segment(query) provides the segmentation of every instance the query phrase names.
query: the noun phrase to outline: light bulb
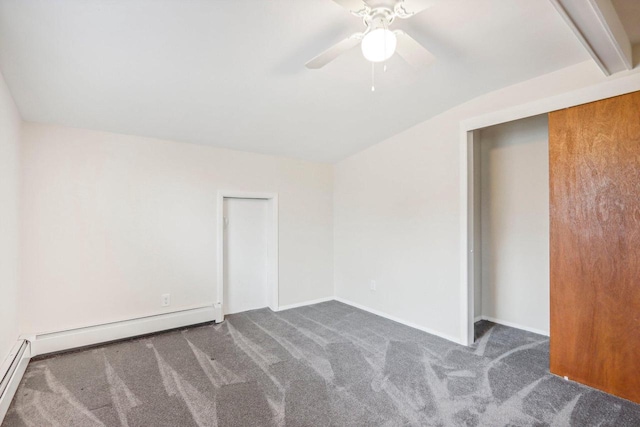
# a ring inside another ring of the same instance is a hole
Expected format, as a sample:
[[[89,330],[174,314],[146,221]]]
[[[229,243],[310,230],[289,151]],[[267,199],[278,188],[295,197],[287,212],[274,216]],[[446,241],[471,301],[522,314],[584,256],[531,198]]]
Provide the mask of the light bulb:
[[[372,62],[381,62],[390,58],[395,52],[397,40],[395,34],[390,30],[383,28],[378,28],[367,33],[364,37],[361,43],[362,53],[366,59]]]

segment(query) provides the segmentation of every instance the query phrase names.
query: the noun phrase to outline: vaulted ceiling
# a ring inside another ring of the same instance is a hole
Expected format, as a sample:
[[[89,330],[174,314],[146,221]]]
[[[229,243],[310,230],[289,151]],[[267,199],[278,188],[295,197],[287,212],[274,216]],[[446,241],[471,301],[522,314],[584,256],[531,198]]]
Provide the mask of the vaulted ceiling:
[[[361,21],[330,0],[127,0],[0,0],[0,68],[25,120],[101,130],[322,161],[336,161],[476,96],[589,59],[585,50],[548,0],[442,0],[410,20],[393,23],[412,35],[438,58],[436,64],[426,69],[415,70],[395,55],[389,62],[386,74],[379,66],[375,72],[377,91],[370,92],[372,69],[357,47],[320,70],[306,70],[304,63],[335,42],[364,27]]]

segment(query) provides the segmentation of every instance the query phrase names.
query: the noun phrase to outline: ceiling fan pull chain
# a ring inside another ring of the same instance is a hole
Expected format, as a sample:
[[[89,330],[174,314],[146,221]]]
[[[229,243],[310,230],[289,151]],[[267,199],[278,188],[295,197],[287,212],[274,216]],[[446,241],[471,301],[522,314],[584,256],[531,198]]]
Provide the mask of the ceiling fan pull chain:
[[[372,78],[372,82],[371,91],[374,92],[375,90],[375,63],[371,62],[371,66],[372,74],[371,73]]]

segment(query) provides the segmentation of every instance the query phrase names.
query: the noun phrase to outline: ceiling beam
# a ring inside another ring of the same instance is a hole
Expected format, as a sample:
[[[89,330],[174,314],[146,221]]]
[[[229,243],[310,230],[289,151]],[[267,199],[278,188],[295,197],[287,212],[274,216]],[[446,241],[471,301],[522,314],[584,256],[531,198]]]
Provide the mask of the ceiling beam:
[[[633,50],[628,36],[613,5],[611,0],[550,0],[556,9],[606,76],[622,71],[633,69]]]

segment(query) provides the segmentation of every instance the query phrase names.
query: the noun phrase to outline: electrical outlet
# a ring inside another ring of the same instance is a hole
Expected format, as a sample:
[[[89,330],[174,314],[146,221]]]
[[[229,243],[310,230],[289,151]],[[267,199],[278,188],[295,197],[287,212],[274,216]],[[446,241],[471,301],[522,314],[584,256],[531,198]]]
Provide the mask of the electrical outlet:
[[[370,283],[370,290],[372,291],[376,291],[377,287],[377,282],[375,280],[371,280]]]
[[[170,294],[168,293],[166,294],[162,294],[161,297],[161,306],[165,307],[170,305]]]

